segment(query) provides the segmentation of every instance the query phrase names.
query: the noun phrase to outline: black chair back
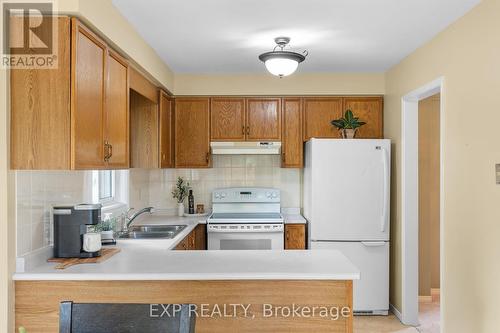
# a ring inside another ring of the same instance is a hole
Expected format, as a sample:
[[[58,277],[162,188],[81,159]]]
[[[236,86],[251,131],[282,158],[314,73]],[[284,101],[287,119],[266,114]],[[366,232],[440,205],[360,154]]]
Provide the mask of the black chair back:
[[[190,304],[174,305],[156,305],[152,308],[150,304],[126,304],[86,303],[60,302],[60,333],[158,333],[162,332],[167,333],[194,333],[195,321],[195,316],[190,316]]]

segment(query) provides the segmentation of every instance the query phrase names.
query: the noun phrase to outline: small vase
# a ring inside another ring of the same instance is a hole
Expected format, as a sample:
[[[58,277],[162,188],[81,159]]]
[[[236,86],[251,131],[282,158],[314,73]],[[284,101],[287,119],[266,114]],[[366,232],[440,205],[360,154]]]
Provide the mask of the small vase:
[[[358,129],[342,129],[341,132],[342,138],[347,139],[353,139],[355,137],[357,130]]]
[[[178,203],[178,216],[180,217],[184,216],[184,210],[185,212],[184,203]]]
[[[110,231],[101,231],[101,239],[104,240],[112,240],[113,238],[113,234],[114,234],[113,230],[108,230]]]

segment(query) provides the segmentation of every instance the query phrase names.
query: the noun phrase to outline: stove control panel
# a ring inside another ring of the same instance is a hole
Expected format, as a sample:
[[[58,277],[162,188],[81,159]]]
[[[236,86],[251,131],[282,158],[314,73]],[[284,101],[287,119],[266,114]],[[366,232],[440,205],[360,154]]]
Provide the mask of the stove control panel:
[[[280,203],[280,190],[273,188],[222,188],[214,190],[212,197],[212,202],[217,203]]]

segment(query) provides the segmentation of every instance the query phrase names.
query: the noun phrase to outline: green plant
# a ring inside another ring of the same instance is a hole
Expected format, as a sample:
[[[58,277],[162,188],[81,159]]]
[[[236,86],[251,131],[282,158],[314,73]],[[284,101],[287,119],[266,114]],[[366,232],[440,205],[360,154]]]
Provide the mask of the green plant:
[[[104,220],[94,226],[94,231],[96,232],[109,231],[113,231],[116,224],[116,218],[109,218],[111,219]]]
[[[185,181],[182,177],[178,177],[175,189],[172,191],[172,195],[175,200],[176,198],[178,203],[183,203],[188,195],[188,193],[191,188],[189,182]]]
[[[336,120],[331,120],[331,124],[336,127],[340,130],[345,129],[356,129],[366,124],[366,122],[360,121],[359,122],[359,118],[355,117],[354,118],[353,112],[349,109],[345,111],[345,113],[344,117]]]

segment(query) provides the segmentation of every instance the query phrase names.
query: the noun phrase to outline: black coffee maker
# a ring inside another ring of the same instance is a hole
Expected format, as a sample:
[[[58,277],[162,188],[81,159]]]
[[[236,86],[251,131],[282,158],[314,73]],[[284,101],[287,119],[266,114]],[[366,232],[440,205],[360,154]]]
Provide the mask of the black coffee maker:
[[[95,225],[101,221],[101,204],[81,204],[74,206],[57,206],[53,207],[54,232],[54,257],[59,258],[86,258],[97,257],[101,255],[101,251],[91,252],[85,252],[83,249],[83,235],[87,232],[88,226]]]

